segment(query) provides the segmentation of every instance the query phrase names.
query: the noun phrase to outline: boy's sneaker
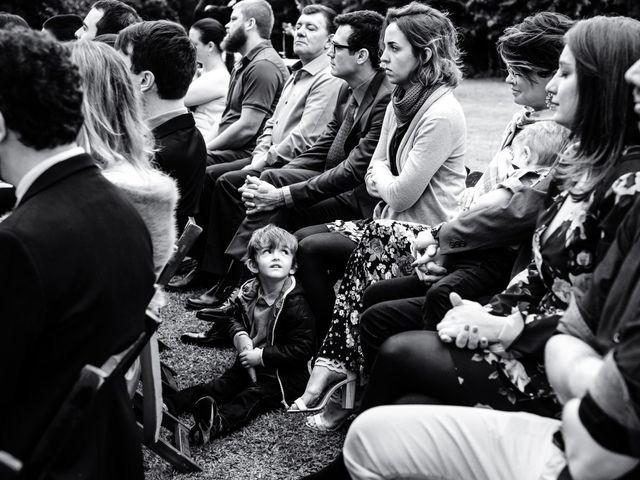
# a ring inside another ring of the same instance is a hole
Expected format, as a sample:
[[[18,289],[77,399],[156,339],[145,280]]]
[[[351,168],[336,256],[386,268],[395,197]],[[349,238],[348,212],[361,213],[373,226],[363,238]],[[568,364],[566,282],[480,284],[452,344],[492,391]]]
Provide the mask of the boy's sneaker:
[[[222,431],[222,420],[219,414],[217,405],[215,401],[212,397],[207,396],[199,399],[195,404],[193,408],[193,415],[195,424],[191,429],[189,433],[190,442],[194,445],[201,445],[209,442],[220,435]]]

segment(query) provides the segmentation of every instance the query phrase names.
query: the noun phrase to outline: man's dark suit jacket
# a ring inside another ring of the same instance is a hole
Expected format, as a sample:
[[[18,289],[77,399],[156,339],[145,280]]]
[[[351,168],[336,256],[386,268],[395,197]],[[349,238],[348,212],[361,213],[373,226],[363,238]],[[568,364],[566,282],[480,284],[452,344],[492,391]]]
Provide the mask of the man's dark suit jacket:
[[[200,196],[203,187],[206,165],[206,146],[202,136],[195,126],[195,122],[191,113],[185,113],[169,120],[153,129],[156,144],[159,149],[155,157],[156,164],[165,172],[177,181],[180,197],[176,212],[176,219],[179,232],[183,230],[189,216],[193,216],[197,213]]]
[[[378,71],[371,82],[362,102],[358,107],[354,124],[345,142],[346,159],[337,165],[327,165],[327,154],[344,120],[345,108],[336,107],[332,120],[318,140],[308,150],[288,164],[282,170],[297,168],[315,170],[323,173],[306,181],[294,184],[289,187],[295,207],[305,207],[324,199],[348,192],[353,189],[352,198],[367,209],[362,214],[369,218],[378,200],[370,197],[364,184],[364,178],[369,164],[378,142],[386,109],[390,99],[392,88],[387,79],[384,71]],[[348,87],[345,83],[341,90],[337,105],[342,106],[348,99]]]
[[[154,276],[151,241],[145,225],[135,209],[118,189],[104,178],[89,155],[79,155],[56,164],[36,179],[13,212],[0,226],[0,324],[2,328],[2,343],[0,348],[0,448],[25,461],[86,363],[102,366],[108,357],[126,347],[143,331],[145,309],[153,293]],[[128,479],[143,478],[141,452],[129,397],[123,379],[106,389],[65,447],[51,478],[110,479]]]
[[[444,255],[519,245],[519,250],[512,271],[512,277],[527,267],[531,260],[531,239],[534,232],[539,214],[545,209],[544,204],[552,177],[549,175],[533,187],[526,186],[516,192],[506,201],[479,209],[473,209],[462,213],[454,219],[443,224],[438,234],[440,249],[440,253]]]
[[[345,103],[348,93],[346,85],[341,91],[333,118],[319,139],[304,153],[279,170],[267,170],[260,176],[267,181],[272,180],[272,175],[281,178],[277,186],[287,185],[287,172],[295,169],[300,170],[323,172],[305,181],[289,185],[295,209],[303,209],[326,199],[335,198],[343,205],[358,213],[361,218],[370,218],[377,201],[368,194],[364,181],[365,174],[379,139],[385,112],[391,96],[392,89],[383,70],[376,72],[356,113],[354,124],[345,142],[346,159],[336,165],[327,165],[327,155],[344,119]],[[287,208],[283,208],[247,217],[230,243],[225,253],[238,260],[242,258],[252,232],[269,223],[282,224]],[[319,222],[309,218],[311,224]]]

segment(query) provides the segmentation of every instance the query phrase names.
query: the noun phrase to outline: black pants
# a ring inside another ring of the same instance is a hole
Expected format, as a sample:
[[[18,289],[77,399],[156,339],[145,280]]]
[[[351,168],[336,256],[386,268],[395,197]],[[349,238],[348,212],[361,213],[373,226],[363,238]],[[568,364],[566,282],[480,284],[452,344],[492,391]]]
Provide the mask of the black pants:
[[[334,286],[337,279],[341,279],[350,256],[357,244],[340,233],[330,232],[325,224],[302,228],[294,234],[299,242],[297,257],[299,269],[297,275],[305,291],[305,296],[315,316],[317,339],[323,339],[328,330],[332,315],[335,298]]]
[[[166,402],[173,414],[179,414],[191,412],[196,401],[204,396],[212,396],[218,405],[223,427],[223,434],[236,430],[261,414],[276,409],[281,406],[282,395],[278,381],[274,373],[259,367],[256,367],[257,383],[251,383],[247,370],[237,361],[219,377],[209,382],[186,388],[172,395],[166,395]],[[292,398],[303,390],[304,384],[299,391],[289,393]]]
[[[209,152],[208,165],[206,170],[202,193],[199,206],[199,212],[196,218],[198,225],[204,229],[192,251],[191,256],[199,260],[201,264],[201,269],[206,272],[220,274],[202,266],[206,265],[205,258],[205,254],[207,242],[212,232],[216,232],[220,227],[218,220],[225,220],[221,217],[226,217],[227,213],[218,208],[219,198],[214,194],[218,180],[225,174],[231,172],[238,174],[242,173],[243,183],[246,175],[252,172],[242,170],[242,168],[251,163],[251,157],[237,159],[218,163],[214,163],[212,159],[219,160],[221,158],[212,156]]]
[[[259,175],[258,171],[250,169],[245,170],[239,169],[222,173],[213,184],[208,203],[207,214],[208,228],[204,236],[204,251],[200,265],[201,271],[220,276],[225,274],[229,266],[229,260],[224,254],[226,247],[235,234],[238,227],[243,221],[245,217],[245,208],[238,190],[244,183],[248,175]],[[204,186],[210,185],[209,174]]]
[[[451,306],[449,295],[452,291],[460,294],[462,298],[477,301],[499,292],[507,285],[515,254],[507,250],[497,249],[485,251],[460,254],[452,257],[449,265],[450,273],[429,288],[415,276],[386,280],[377,283],[365,290],[364,301],[365,310],[360,319],[360,331],[365,370],[369,371],[380,347],[385,340],[398,333],[410,330],[434,330]]]

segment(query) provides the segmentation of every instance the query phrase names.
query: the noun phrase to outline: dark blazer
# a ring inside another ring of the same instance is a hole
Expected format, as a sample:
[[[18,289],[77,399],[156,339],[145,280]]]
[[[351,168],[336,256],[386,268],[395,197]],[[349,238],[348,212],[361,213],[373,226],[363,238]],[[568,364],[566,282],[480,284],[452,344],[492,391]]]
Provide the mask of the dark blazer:
[[[155,161],[160,168],[177,181],[180,197],[176,212],[176,219],[179,232],[183,230],[189,216],[193,216],[197,213],[200,196],[203,187],[206,165],[206,146],[202,136],[195,126],[195,122],[191,113],[185,113],[169,120],[152,130],[159,150],[155,156]]]
[[[134,208],[117,188],[104,178],[89,155],[80,155],[56,164],[36,179],[13,212],[0,226],[0,323],[2,327],[2,342],[0,349],[0,450],[6,450],[21,459],[27,459],[47,425],[76,380],[82,367],[88,363],[99,366],[134,340],[144,328],[144,311],[153,293],[154,277],[151,240],[144,223]],[[83,420],[65,448],[52,477],[86,479],[143,478],[141,452],[130,402],[123,379],[104,389],[87,419]]]
[[[326,164],[326,157],[340,127],[344,121],[345,103],[349,97],[347,84],[342,87],[332,120],[316,142],[304,153],[282,168],[299,168],[315,170],[323,173],[307,181],[294,184],[289,187],[295,207],[302,207],[314,204],[321,200],[335,196],[355,189],[354,196],[361,204],[370,204],[372,210],[378,200],[369,196],[364,185],[364,177],[374,151],[378,142],[386,109],[391,97],[392,88],[383,70],[376,73],[358,109],[354,124],[345,142],[345,150],[348,154],[347,158],[336,166]]]
[[[549,175],[533,187],[524,187],[514,193],[508,201],[480,209],[473,209],[462,213],[454,219],[443,224],[438,234],[441,253],[446,255],[516,245],[520,245],[519,251],[512,270],[512,276],[526,268],[531,258],[531,239],[537,223],[538,216],[545,208],[545,200],[551,179]]]

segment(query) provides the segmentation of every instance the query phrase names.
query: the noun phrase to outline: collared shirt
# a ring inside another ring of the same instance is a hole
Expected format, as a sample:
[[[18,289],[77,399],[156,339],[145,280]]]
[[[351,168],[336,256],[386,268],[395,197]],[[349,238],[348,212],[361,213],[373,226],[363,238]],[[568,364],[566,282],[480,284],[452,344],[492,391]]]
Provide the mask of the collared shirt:
[[[66,150],[50,157],[38,164],[26,173],[18,183],[16,187],[15,195],[17,200],[15,205],[18,205],[27,191],[42,174],[55,165],[63,161],[86,152],[82,147],[74,146]]]
[[[181,107],[152,117],[150,117],[146,120],[148,127],[152,130],[166,122],[178,116],[190,112],[186,107]]]
[[[295,72],[287,81],[272,117],[266,123],[262,134],[259,138],[253,156],[268,153],[267,162],[270,166],[278,162],[287,163],[304,151],[315,142],[331,119],[342,81],[330,74],[330,58],[322,54],[304,66],[299,61],[293,68]]]
[[[232,71],[226,105],[219,127],[219,134],[225,131],[228,127],[239,119],[243,108],[250,108],[266,114],[265,120],[257,132],[261,132],[267,119],[271,116],[278,102],[283,86],[289,76],[289,72],[283,61],[272,46],[270,41],[265,40],[248,52],[236,65]],[[254,148],[258,133],[245,147]]]
[[[377,72],[374,72],[374,74],[357,86],[351,91],[352,99],[356,101],[357,107],[354,113],[354,117],[358,115],[358,110],[363,101],[364,98],[369,87]],[[347,101],[347,105],[350,103]]]

